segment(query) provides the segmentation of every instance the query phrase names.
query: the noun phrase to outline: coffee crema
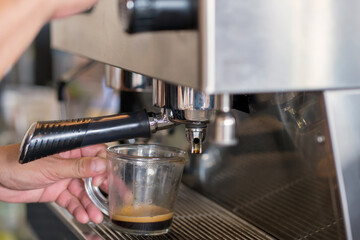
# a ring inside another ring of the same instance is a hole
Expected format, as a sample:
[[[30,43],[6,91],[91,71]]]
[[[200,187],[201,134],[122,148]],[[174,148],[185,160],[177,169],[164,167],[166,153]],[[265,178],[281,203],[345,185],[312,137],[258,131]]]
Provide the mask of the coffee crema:
[[[166,229],[170,227],[174,213],[167,209],[154,205],[142,205],[138,206],[125,206],[115,211],[111,218],[112,223],[120,227],[133,230],[148,231],[154,231]]]

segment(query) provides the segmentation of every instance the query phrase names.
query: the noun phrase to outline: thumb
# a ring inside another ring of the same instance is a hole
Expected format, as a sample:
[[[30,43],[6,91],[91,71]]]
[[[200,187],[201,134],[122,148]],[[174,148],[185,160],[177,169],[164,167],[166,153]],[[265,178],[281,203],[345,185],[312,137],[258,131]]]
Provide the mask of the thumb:
[[[98,157],[81,157],[83,158],[65,159],[67,160],[61,159],[58,160],[62,162],[57,166],[59,166],[56,171],[57,171],[57,175],[60,179],[73,178],[82,178],[93,177],[106,172],[107,163],[106,159]]]

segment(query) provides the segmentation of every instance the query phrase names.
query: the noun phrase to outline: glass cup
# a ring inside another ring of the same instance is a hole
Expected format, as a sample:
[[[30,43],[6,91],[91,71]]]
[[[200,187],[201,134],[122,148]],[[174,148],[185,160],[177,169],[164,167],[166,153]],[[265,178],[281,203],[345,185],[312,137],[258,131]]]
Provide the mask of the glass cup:
[[[108,199],[103,196],[97,187],[93,187],[91,178],[86,179],[85,184],[86,190],[90,198],[94,203],[102,212],[110,217],[112,227],[125,233],[140,235],[158,235],[168,233],[174,213],[174,206],[181,179],[184,166],[187,160],[187,153],[177,148],[157,145],[119,145],[110,147],[107,149],[108,171]]]

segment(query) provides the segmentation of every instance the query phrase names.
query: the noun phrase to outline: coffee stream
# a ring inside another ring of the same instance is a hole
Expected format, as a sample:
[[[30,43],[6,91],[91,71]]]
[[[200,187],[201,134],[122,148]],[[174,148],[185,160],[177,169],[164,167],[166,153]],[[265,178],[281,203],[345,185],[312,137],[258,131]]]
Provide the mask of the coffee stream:
[[[174,213],[169,211],[168,209],[153,205],[142,205],[138,206],[125,206],[118,210],[112,215],[111,219],[114,224],[120,227],[134,230],[147,231],[154,231],[166,229],[170,227]]]

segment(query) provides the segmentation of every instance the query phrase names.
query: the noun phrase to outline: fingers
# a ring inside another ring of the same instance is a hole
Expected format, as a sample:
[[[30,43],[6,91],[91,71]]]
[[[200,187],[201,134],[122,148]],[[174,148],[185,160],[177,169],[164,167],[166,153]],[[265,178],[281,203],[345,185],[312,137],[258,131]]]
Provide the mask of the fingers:
[[[81,223],[86,223],[90,220],[97,224],[101,223],[103,220],[103,216],[101,212],[91,201],[86,192],[84,188],[83,182],[79,179],[73,179],[70,183],[67,190],[63,191],[56,200],[56,203],[65,208],[69,211],[69,213],[75,217],[75,219]]]
[[[66,159],[68,160],[61,159],[57,159],[53,161],[50,167],[49,172],[53,172],[53,176],[58,179],[75,178],[83,178],[92,177],[103,174],[106,172],[107,163],[106,159],[97,157],[82,157],[84,158]],[[52,179],[55,180],[57,179]]]
[[[62,152],[64,153],[59,153],[59,156],[63,158],[70,158],[89,157],[96,156],[104,158],[106,158],[106,153],[107,145],[103,144],[97,144],[99,145],[95,145],[84,147],[79,149],[75,149],[70,151]]]
[[[103,173],[105,174],[99,175],[93,178],[92,182],[94,186],[100,186],[106,181],[107,177],[107,173]]]
[[[87,157],[71,159],[64,159],[54,156],[50,156],[45,158],[34,161],[24,165],[16,164],[7,164],[5,163],[0,167],[0,181],[2,185],[12,189],[23,190],[37,189],[45,187],[55,183],[60,180],[75,178],[80,178],[95,177],[106,173],[107,163],[106,159],[99,157]],[[4,171],[1,170],[3,167]]]
[[[87,240],[100,240],[104,239],[94,233],[89,233],[91,234],[85,235],[85,236]]]
[[[101,212],[92,202],[88,196],[84,188],[84,183],[79,179],[73,179],[68,188],[70,192],[71,193],[76,197],[77,197],[82,205],[91,221],[98,224],[102,222],[103,220],[103,216]]]
[[[97,144],[99,145],[95,145],[81,148],[81,156],[86,157],[92,156],[96,156],[104,158],[106,158],[106,153],[107,145],[103,144]]]
[[[108,194],[109,194],[108,183],[108,179],[105,179],[104,182],[99,185],[99,188],[104,192]]]
[[[76,197],[67,190],[64,190],[59,196],[56,201],[56,203],[65,208],[69,211],[69,213],[75,217],[78,222],[82,223],[87,223],[89,220],[89,216],[80,202]]]
[[[95,145],[60,153],[52,158],[54,158],[51,164],[50,169],[46,171],[49,172],[54,171],[55,180],[59,179],[70,178],[81,178],[94,177],[106,173],[106,168],[107,163],[105,159],[107,146],[104,144]],[[104,176],[101,178],[96,178],[95,182],[99,185],[103,182]],[[58,157],[62,158],[64,159],[59,159]]]

